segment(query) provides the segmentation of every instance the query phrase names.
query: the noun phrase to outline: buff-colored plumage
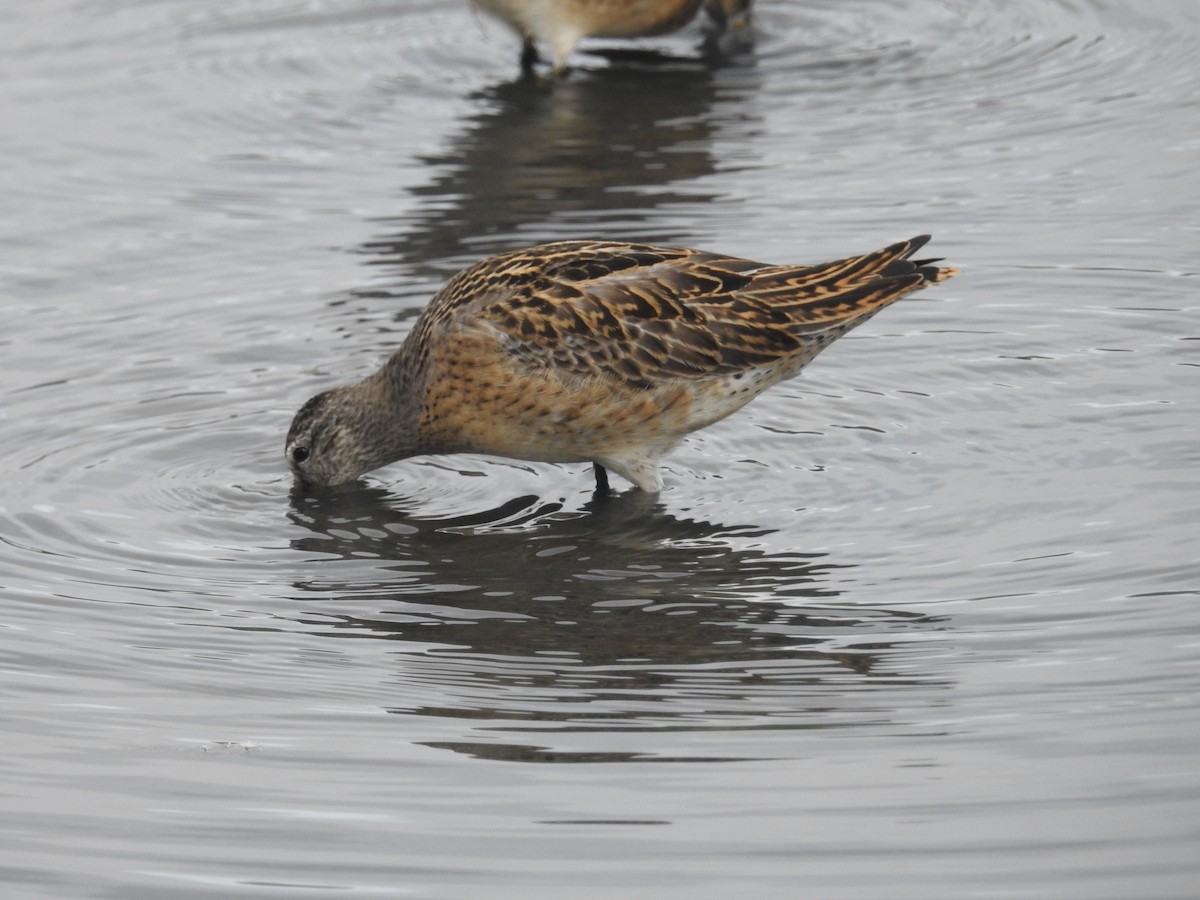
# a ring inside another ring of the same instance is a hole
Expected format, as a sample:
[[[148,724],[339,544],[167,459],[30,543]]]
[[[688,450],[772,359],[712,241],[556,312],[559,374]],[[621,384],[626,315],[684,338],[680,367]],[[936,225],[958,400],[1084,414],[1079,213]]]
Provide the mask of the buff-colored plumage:
[[[475,264],[452,278],[425,309],[405,342],[380,370],[360,383],[314,396],[297,414],[287,440],[287,457],[301,484],[321,486],[348,481],[390,462],[419,454],[468,452],[551,462],[594,462],[599,479],[606,467],[647,491],[662,490],[659,461],[683,436],[728,416],[772,385],[794,376],[831,341],[903,296],[957,273],[910,256],[929,239],[923,236],[864,255],[812,266],[774,266],[702,251],[603,241],[564,241],[506,253]]]
[[[523,68],[530,71],[538,58],[536,44],[541,43],[551,47],[553,58],[551,76],[560,73],[576,44],[585,37],[630,38],[658,35],[677,30],[690,22],[701,8],[705,8],[719,29],[730,23],[739,24],[748,20],[751,0],[472,0],[475,6],[501,19],[521,37],[523,44],[521,60]]]

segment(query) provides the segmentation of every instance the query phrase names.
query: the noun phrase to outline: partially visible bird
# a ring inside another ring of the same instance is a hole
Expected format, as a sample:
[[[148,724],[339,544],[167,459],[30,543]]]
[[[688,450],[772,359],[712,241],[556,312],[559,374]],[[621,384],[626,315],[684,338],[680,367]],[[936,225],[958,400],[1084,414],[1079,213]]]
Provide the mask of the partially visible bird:
[[[593,462],[599,488],[606,489],[608,468],[650,493],[664,488],[658,462],[684,435],[723,419],[776,383],[793,377],[833,340],[907,294],[955,275],[957,270],[910,258],[930,238],[923,235],[867,254],[816,265],[770,265],[709,252],[606,241],[563,241],[505,253],[476,263],[451,278],[418,318],[411,333],[380,370],[354,385],[332,389],[310,399],[295,415],[286,443],[286,457],[301,486],[320,487],[346,482],[391,462],[422,454],[473,453],[548,462]]]
[[[521,65],[524,72],[530,73],[539,59],[537,41],[549,44],[553,55],[550,78],[562,71],[570,54],[579,40],[586,37],[629,38],[659,35],[679,29],[691,21],[702,6],[719,29],[744,24],[749,21],[751,0],[472,0],[474,5],[506,22],[522,39]]]

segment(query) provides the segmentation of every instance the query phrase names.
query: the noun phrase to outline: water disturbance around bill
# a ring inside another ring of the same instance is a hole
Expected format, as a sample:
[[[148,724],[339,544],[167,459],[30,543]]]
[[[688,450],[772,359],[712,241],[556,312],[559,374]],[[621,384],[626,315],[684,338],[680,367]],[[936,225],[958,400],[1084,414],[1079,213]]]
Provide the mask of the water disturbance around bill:
[[[0,684],[0,883],[5,897],[798,897],[1194,898],[1200,813],[1199,302],[1200,9],[1187,2],[759,1],[753,45],[706,57],[698,29],[635,45],[591,43],[552,90],[516,79],[516,40],[461,2],[342,0],[191,4],[157,0],[47,0],[0,11]],[[281,448],[292,413],[313,392],[364,376],[386,358],[444,278],[478,257],[543,240],[596,235],[704,247],[773,262],[816,262],[924,232],[963,276],[892,307],[739,415],[688,440],[667,460],[664,494],[593,498],[589,469],[460,456],[399,463],[330,498],[294,496]]]

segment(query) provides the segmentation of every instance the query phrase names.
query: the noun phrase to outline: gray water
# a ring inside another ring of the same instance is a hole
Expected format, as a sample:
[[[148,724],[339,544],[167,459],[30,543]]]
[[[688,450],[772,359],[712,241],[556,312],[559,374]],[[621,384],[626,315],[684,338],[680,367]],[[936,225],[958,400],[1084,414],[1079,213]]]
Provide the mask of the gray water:
[[[519,82],[514,38],[455,0],[39,0],[0,9],[0,612],[0,885],[10,898],[406,897],[437,898],[1192,898],[1200,894],[1200,408],[1200,5],[1188,0],[761,0],[754,44],[704,54],[698,30],[636,45],[591,44],[552,90]],[[666,462],[667,492],[594,501],[588,469],[468,457],[416,460],[375,472],[361,489],[323,499],[292,498],[281,445],[293,411],[313,392],[366,375],[395,347],[441,281],[475,258],[546,239],[603,236],[697,246],[774,262],[817,262],[927,231],[962,276],[897,305],[833,347],[804,374],[680,447]]]

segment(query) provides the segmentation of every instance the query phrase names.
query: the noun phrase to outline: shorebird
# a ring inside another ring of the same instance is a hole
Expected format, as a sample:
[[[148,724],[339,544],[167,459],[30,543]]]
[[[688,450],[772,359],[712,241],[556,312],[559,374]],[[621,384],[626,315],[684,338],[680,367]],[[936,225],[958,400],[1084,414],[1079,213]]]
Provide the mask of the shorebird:
[[[682,28],[692,20],[703,6],[718,29],[744,24],[749,20],[751,0],[471,0],[475,6],[501,19],[522,38],[521,68],[529,74],[539,59],[537,42],[548,44],[553,54],[550,78],[560,74],[577,42],[585,37],[630,38],[660,35]]]
[[[318,488],[346,482],[392,462],[423,454],[478,453],[533,461],[593,463],[599,490],[606,490],[609,469],[648,493],[663,490],[659,461],[683,436],[725,418],[773,385],[793,377],[835,339],[905,295],[953,276],[958,270],[910,258],[930,238],[921,236],[866,254],[815,265],[771,265],[709,252],[606,241],[562,241],[509,252],[478,262],[452,277],[427,305],[404,342],[378,371],[355,384],[326,391],[307,401],[294,417],[286,442],[285,455],[301,487]]]

